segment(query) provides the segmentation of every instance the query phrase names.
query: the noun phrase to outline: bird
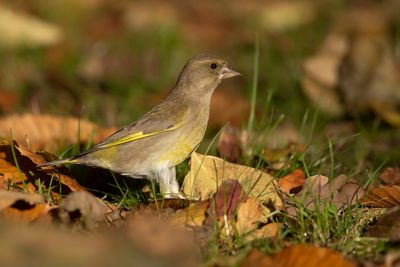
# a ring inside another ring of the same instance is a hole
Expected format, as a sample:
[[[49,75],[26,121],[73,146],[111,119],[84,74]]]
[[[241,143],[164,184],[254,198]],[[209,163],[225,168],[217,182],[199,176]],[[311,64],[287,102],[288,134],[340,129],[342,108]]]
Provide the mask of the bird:
[[[189,157],[197,148],[204,137],[209,119],[211,96],[222,80],[241,75],[240,73],[230,67],[224,59],[205,54],[200,54],[189,59],[178,76],[175,86],[164,100],[145,114],[135,122],[122,128],[88,150],[69,158],[56,160],[41,165],[38,167],[54,166],[66,164],[77,164],[103,168],[133,178],[154,180],[159,183],[161,194],[166,198],[186,198],[180,190],[176,177],[176,166]]]

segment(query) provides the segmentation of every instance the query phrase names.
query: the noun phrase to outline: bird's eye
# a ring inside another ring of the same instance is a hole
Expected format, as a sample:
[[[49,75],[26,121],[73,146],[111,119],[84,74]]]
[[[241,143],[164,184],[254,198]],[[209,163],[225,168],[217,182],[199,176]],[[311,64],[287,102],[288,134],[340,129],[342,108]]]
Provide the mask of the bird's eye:
[[[217,64],[215,63],[213,63],[210,65],[211,69],[216,69],[217,68]]]

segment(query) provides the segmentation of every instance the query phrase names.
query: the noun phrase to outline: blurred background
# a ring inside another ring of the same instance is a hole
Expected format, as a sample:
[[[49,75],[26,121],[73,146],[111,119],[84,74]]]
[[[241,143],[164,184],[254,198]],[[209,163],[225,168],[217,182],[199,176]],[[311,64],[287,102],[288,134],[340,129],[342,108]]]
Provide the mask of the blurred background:
[[[400,157],[399,147],[400,141],[400,1],[348,1],[334,0],[312,1],[253,1],[173,1],[83,0],[33,1],[0,1],[0,113],[4,119],[11,114],[49,114],[84,118],[106,127],[119,127],[134,121],[148,109],[158,104],[174,85],[180,70],[189,58],[200,53],[211,53],[227,59],[244,76],[224,82],[214,94],[208,136],[209,141],[228,121],[238,129],[246,128],[262,134],[276,125],[275,132],[266,137],[267,147],[282,148],[294,143],[307,145],[320,139],[318,151],[325,154],[333,139],[335,156],[342,157],[342,166],[354,172],[370,168],[374,169],[383,164],[398,164]],[[248,128],[249,113],[254,106],[255,122],[252,129]],[[315,158],[322,155],[312,151]],[[36,127],[40,128],[40,122],[35,121]],[[13,118],[15,124],[23,122]],[[258,65],[258,75],[253,74]],[[255,105],[250,102],[255,95]]]

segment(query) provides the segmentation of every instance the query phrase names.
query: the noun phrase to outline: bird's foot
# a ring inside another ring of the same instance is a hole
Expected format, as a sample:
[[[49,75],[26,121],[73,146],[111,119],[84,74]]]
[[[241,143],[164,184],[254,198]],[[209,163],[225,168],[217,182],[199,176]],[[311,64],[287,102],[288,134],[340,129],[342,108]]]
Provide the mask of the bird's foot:
[[[165,199],[182,199],[187,200],[189,199],[183,192],[177,191],[179,192],[172,192],[164,193],[163,196]]]

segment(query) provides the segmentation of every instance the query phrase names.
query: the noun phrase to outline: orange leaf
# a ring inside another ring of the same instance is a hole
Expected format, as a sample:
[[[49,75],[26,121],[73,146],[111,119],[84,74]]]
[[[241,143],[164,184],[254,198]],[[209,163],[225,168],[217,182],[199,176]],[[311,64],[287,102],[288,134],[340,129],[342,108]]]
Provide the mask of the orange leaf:
[[[366,195],[361,199],[361,203],[365,204],[366,206],[375,207],[387,208],[388,207],[399,206],[400,204],[400,186],[394,185],[390,185],[392,186],[380,186],[376,188],[374,188]]]
[[[305,176],[304,172],[300,169],[295,169],[293,172],[279,179],[278,184],[282,191],[288,193],[294,193],[293,191],[300,189],[303,185],[305,181]]]
[[[341,254],[331,249],[302,244],[298,244],[284,249],[279,253],[273,256],[266,255],[258,251],[254,250],[250,252],[245,260],[240,267],[260,266],[265,267],[305,267],[303,266],[312,267],[329,267],[333,266],[338,267],[354,267],[355,265],[343,258]]]

